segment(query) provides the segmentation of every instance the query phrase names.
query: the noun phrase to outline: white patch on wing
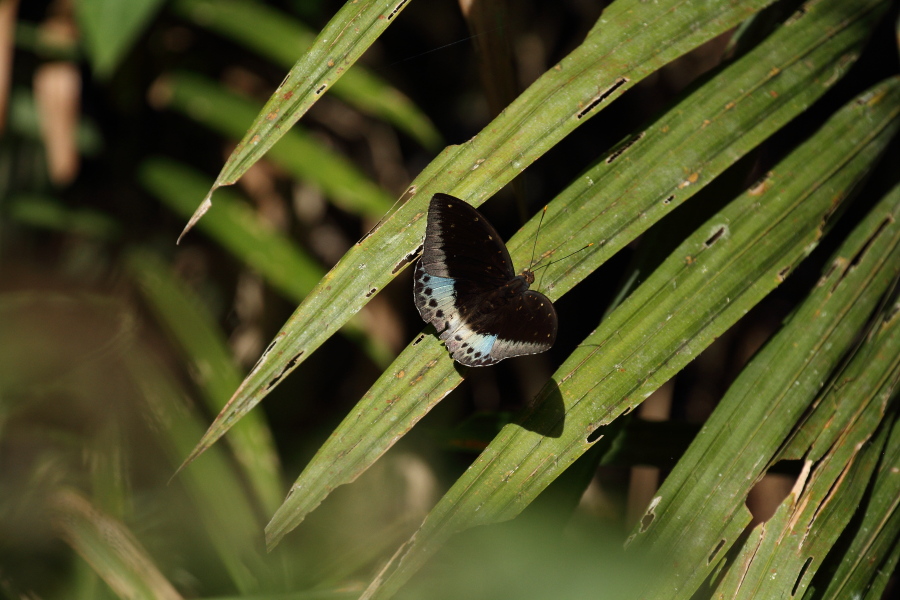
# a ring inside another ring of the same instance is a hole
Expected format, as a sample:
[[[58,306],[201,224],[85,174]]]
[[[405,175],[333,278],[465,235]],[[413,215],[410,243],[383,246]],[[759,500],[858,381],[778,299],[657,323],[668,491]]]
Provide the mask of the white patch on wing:
[[[494,357],[498,360],[516,356],[541,353],[549,349],[552,344],[538,344],[530,342],[500,339],[494,346],[493,352]]]
[[[484,366],[496,362],[491,353],[497,339],[497,335],[477,333],[468,327],[458,316],[454,315],[450,322],[449,327],[440,334],[453,358],[462,364],[469,366]]]

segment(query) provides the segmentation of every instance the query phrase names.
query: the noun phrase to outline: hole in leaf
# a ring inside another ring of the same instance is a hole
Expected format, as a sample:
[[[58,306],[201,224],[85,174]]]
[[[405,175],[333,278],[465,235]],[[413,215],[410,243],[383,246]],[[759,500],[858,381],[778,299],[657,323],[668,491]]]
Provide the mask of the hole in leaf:
[[[704,243],[705,247],[709,247],[717,241],[725,234],[726,228],[723,226],[719,226],[712,234]]]
[[[791,594],[792,597],[796,596],[797,593],[804,576],[810,565],[813,557],[809,556],[806,560],[794,584]]]
[[[292,358],[279,373],[279,374],[270,381],[265,388],[267,391],[273,388],[297,363],[304,352],[302,350]]]
[[[721,550],[725,544],[725,539],[721,539],[710,554],[707,559],[707,563],[708,565],[713,563],[716,557]]]
[[[402,0],[389,14],[387,18],[389,20],[393,19],[402,9],[409,0]]]
[[[629,81],[628,78],[620,77],[606,90],[593,99],[587,106],[577,113],[577,118],[582,119],[620,87]]]
[[[900,303],[897,303],[892,307],[890,311],[886,313],[884,321],[886,323],[891,321],[900,311]]]
[[[779,506],[789,494],[797,480],[803,461],[780,461],[771,467],[765,475],[752,487],[747,496],[746,505],[753,517],[753,524],[764,522],[771,518]]]
[[[791,270],[791,265],[783,267],[777,274],[777,278],[779,282],[784,281]]]
[[[816,286],[821,286],[831,277],[842,261],[840,258],[834,260],[827,270],[822,276]]]
[[[656,496],[650,503],[645,513],[641,518],[639,531],[642,533],[646,531],[652,523],[655,518],[655,510],[662,498],[661,496]]]
[[[789,17],[785,22],[785,26],[794,24],[806,15],[807,11],[805,7],[801,6],[798,10]]]
[[[608,164],[612,163],[612,162],[626,151],[633,145],[645,136],[645,131],[640,133],[629,140],[623,145],[618,149],[611,153],[607,158],[605,162]]]
[[[397,273],[407,265],[414,261],[421,252],[424,246],[425,245],[420,245],[416,250],[406,255],[391,271],[392,275]]]
[[[888,218],[881,222],[878,229],[868,238],[865,244],[850,261],[846,270],[845,273],[856,267],[860,263],[867,252],[876,239],[880,236],[881,232],[891,223],[892,219]]]

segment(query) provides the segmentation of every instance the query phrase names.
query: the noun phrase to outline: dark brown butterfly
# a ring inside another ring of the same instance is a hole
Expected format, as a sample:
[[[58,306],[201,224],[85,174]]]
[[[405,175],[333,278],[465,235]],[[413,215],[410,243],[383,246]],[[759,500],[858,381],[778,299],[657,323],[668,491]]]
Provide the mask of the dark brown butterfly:
[[[496,231],[478,211],[462,200],[439,192],[430,201],[423,253],[415,268],[414,298],[421,317],[433,325],[455,360],[466,366],[488,366],[510,357],[543,352],[551,348],[557,336],[557,315],[551,302],[544,294],[527,289],[534,281],[534,274],[527,269],[517,276],[506,247]]]

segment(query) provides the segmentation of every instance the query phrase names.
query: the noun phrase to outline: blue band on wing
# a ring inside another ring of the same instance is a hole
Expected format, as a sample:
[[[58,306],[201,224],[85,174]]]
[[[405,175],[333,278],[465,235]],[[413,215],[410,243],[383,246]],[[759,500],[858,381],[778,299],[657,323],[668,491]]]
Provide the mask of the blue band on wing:
[[[478,366],[495,362],[491,356],[491,352],[498,338],[497,334],[488,334],[478,333],[474,331],[457,317],[451,320],[448,326],[440,335],[454,359],[464,364]]]
[[[435,276],[420,270],[417,265],[416,295],[415,301],[423,319],[432,323],[439,333],[447,328],[456,315],[455,280],[451,278]]]
[[[440,300],[449,296],[452,297],[454,293],[455,280],[451,278],[440,277],[431,275],[426,276],[430,279],[426,282],[422,282],[425,287],[425,295]],[[428,289],[433,291],[427,292]]]

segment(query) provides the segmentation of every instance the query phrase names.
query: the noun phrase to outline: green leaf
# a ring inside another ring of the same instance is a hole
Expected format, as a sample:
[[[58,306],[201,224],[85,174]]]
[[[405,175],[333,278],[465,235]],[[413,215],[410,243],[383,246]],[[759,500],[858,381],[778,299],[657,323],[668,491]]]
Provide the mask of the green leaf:
[[[217,32],[255,51],[285,68],[290,68],[299,54],[315,41],[315,33],[289,15],[256,1],[248,0],[177,0],[170,5],[175,12],[199,25]],[[332,85],[331,93],[362,111],[387,121],[414,138],[427,149],[436,150],[441,144],[440,135],[428,118],[403,94],[361,66],[357,66]]]
[[[189,231],[211,206],[211,196],[217,188],[232,184],[268,151],[296,122],[356,61],[408,4],[411,0],[392,0],[388,3],[372,0],[352,0],[347,2],[320,33],[311,47],[296,63],[285,79],[266,104],[227,161],[212,187],[189,221],[181,235]]]
[[[363,595],[365,599],[390,597],[454,533],[473,526],[512,519],[534,500],[557,476],[597,442],[604,426],[632,410],[770,292],[810,253],[827,229],[831,216],[869,171],[900,125],[900,79],[892,79],[849,104],[756,184],[696,230],[590,335],[544,386],[519,424],[506,426],[429,514],[422,527],[396,555]]]
[[[235,363],[220,329],[196,298],[175,276],[159,257],[148,250],[132,249],[124,259],[129,272],[138,285],[148,305],[159,321],[181,349],[191,367],[191,371],[209,410],[215,414],[222,408],[243,375]],[[240,422],[232,431],[229,442],[246,479],[252,487],[258,500],[266,510],[274,510],[280,502],[281,490],[281,471],[273,439],[262,414],[252,414]]]
[[[752,519],[744,504],[749,490],[771,465],[787,437],[817,397],[829,374],[840,365],[900,269],[900,228],[890,221],[900,215],[900,188],[896,189],[868,214],[835,255],[823,277],[791,319],[742,372],[663,485],[634,535],[636,543],[680,558],[677,564],[693,566],[687,571],[669,559],[663,563],[668,569],[660,589],[647,590],[647,598],[689,598],[708,574],[717,569]]]
[[[848,548],[842,555],[834,574],[820,598],[824,600],[840,600],[872,588],[875,598],[881,598],[876,582],[881,579],[883,584],[895,570],[897,564],[900,529],[900,453],[900,421],[895,419],[890,436],[885,446],[885,453],[879,466],[870,496],[862,508],[862,519]]]
[[[120,598],[128,598],[154,600],[179,600],[181,596],[167,579],[161,573],[140,543],[124,524],[97,509],[91,502],[74,490],[60,490],[51,501],[55,510],[55,524],[64,540],[94,569]]]
[[[379,218],[390,209],[393,199],[363,174],[349,161],[314,139],[300,126],[286,132],[267,157],[300,179],[314,183],[339,207],[353,214],[375,218]],[[199,75],[188,73],[178,73],[169,78],[168,98],[171,108],[182,111],[191,118],[227,136],[237,139],[251,122],[258,109],[254,103],[229,91],[219,84]]]
[[[792,596],[801,595],[859,506],[884,447],[890,427],[882,427],[882,420],[900,382],[900,322],[896,317],[897,307],[894,303],[876,317],[863,343],[845,369],[836,372],[831,385],[814,403],[813,412],[829,415],[830,419],[809,419],[820,424],[817,438],[806,448],[804,469],[794,488],[773,519],[755,529],[744,543],[741,553],[717,590],[720,597],[737,598],[775,597],[790,588]],[[859,248],[860,252],[878,257],[868,262],[882,261],[893,283],[900,274],[900,230],[891,223],[882,227],[894,241],[889,258],[879,253],[880,247]],[[895,219],[900,205],[900,187],[893,194],[893,210],[885,215],[881,206],[874,211],[877,217]],[[847,591],[850,598],[864,591],[865,587]],[[896,504],[896,498],[883,497],[880,503]],[[879,232],[873,246],[886,237]],[[857,268],[845,261],[847,271]]]
[[[242,261],[255,269],[272,285],[287,297],[300,303],[323,276],[324,270],[300,247],[261,220],[255,212],[232,191],[223,189],[217,210],[202,222],[201,228]],[[201,175],[185,166],[165,158],[150,158],[143,163],[139,175],[142,184],[172,209],[183,215],[190,214],[197,193],[207,189],[208,181]],[[352,339],[357,342],[376,364],[387,365],[392,354],[383,345],[366,334],[356,318],[344,324],[343,331]]]
[[[407,192],[413,198],[385,220],[379,228],[352,248],[295,312],[198,445],[197,452],[201,452],[225,432],[229,426],[259,402],[282,379],[415,258],[423,235],[425,207],[430,196],[438,191],[454,194],[477,206],[572,131],[632,85],[672,59],[724,31],[767,3],[763,0],[744,3],[738,8],[724,4],[702,9],[670,0],[652,4],[631,0],[612,5],[601,19],[617,36],[604,35],[595,27],[582,45],[548,71],[478,135],[462,145],[448,148],[421,173]],[[551,217],[546,238],[558,245],[571,240],[569,232],[549,231],[553,226]],[[568,270],[556,275],[559,285],[575,285]],[[660,199],[660,217],[670,206]],[[684,173],[680,173],[676,184],[684,188]],[[402,370],[415,381],[419,372]],[[559,206],[549,214],[564,213],[566,206]],[[629,213],[629,220],[640,221],[639,213]],[[609,241],[600,237],[598,250]],[[618,61],[607,60],[615,52]],[[677,4],[678,11],[666,12]],[[558,292],[550,287],[551,298]]]
[[[129,0],[125,2],[118,0],[75,0],[75,11],[95,73],[100,77],[108,77],[121,61],[125,54],[129,51],[162,4],[164,0]]]
[[[544,281],[548,295],[555,301],[622,248],[815,101],[847,67],[847,57],[857,54],[873,25],[888,6],[883,1],[851,6],[834,1],[817,5],[807,16],[810,36],[801,36],[786,26],[764,44],[717,75],[647,127],[635,133],[598,162],[552,201],[541,231],[541,241],[553,248],[545,256],[601,240],[596,247],[571,257],[559,266],[551,267]],[[266,530],[273,541],[300,523],[334,488],[353,481],[463,379],[460,372],[429,328],[402,353],[319,450],[292,488],[303,492],[290,494]],[[538,220],[534,219],[507,244],[516,265],[528,259]]]

